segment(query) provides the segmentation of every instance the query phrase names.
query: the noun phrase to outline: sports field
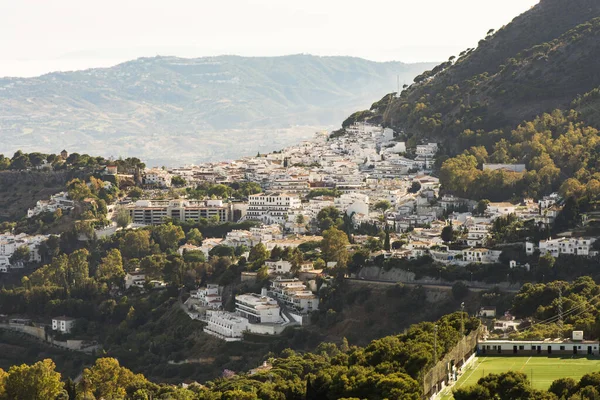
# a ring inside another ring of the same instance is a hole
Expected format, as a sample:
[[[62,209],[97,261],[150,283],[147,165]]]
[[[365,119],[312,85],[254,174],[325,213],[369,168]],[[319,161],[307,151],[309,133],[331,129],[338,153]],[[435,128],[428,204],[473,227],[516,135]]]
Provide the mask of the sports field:
[[[549,357],[539,356],[511,356],[507,357],[494,356],[490,357],[477,357],[468,366],[453,388],[467,387],[476,384],[479,379],[491,373],[500,373],[510,371],[518,371],[527,375],[534,388],[539,389],[547,389],[554,380],[564,377],[569,377],[578,380],[588,372],[600,371],[600,359],[582,356],[553,356]],[[452,399],[451,388],[448,388],[441,397],[444,400]]]

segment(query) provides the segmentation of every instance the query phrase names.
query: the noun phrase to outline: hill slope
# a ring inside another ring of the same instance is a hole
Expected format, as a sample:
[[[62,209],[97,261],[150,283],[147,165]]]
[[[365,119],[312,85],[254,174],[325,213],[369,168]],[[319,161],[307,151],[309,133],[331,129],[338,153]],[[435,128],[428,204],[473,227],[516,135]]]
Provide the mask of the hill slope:
[[[427,140],[440,141],[442,150],[438,161],[439,175],[444,190],[460,196],[497,201],[530,197],[536,198],[557,190],[564,195],[589,200],[586,204],[595,204],[600,198],[600,166],[598,155],[600,151],[600,90],[600,2],[587,0],[542,0],[539,4],[480,42],[477,49],[469,49],[415,78],[415,82],[398,96],[388,95],[372,105],[371,109],[353,114],[344,124],[363,119],[389,126],[403,132],[410,145]],[[527,171],[522,173],[482,170],[483,163],[524,163]]]
[[[364,106],[374,97],[381,95],[395,87],[397,74],[401,80],[409,80],[434,64],[405,64],[397,62],[378,63],[351,57],[319,57],[307,55],[253,58],[226,56],[192,59],[169,57],[142,58],[110,68],[50,74],[35,78],[0,78],[0,140],[0,152],[13,152],[18,146],[26,150],[60,151],[63,147],[73,151],[107,155],[132,155],[152,161],[158,159],[157,154],[172,152],[177,161],[196,162],[202,159],[245,155],[266,143],[272,146],[283,145],[275,130],[300,125],[319,127],[332,125],[353,110]]]
[[[480,42],[477,49],[467,49],[457,60],[452,59],[417,77],[414,84],[402,92],[400,98],[376,103],[372,110],[375,119],[419,137],[438,138],[443,141],[454,138],[467,129],[475,130],[512,129],[525,120],[530,120],[544,112],[549,112],[557,108],[568,108],[573,100],[600,85],[600,19],[600,2],[589,0],[542,0],[538,5],[516,18],[509,24]],[[453,142],[448,150],[455,152],[463,150]]]

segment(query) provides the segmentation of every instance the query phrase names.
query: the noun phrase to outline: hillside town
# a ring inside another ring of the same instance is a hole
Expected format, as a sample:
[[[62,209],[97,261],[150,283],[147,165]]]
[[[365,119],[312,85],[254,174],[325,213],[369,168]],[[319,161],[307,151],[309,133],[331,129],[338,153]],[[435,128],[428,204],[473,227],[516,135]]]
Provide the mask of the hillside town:
[[[229,307],[225,307],[223,286],[206,282],[191,292],[182,307],[190,317],[205,324],[204,332],[225,341],[242,341],[247,334],[280,335],[286,327],[307,324],[312,312],[319,309],[319,289],[325,288],[337,264],[336,260],[319,258],[319,246],[327,229],[333,225],[344,230],[350,240],[345,248],[353,256],[366,253],[344,276],[351,279],[386,279],[411,281],[419,271],[415,268],[402,278],[393,275],[383,278],[379,267],[426,259],[440,271],[434,282],[443,283],[441,272],[445,265],[461,269],[471,265],[504,265],[511,270],[531,271],[526,257],[537,255],[593,257],[598,254],[595,237],[564,235],[532,241],[532,236],[518,236],[527,226],[537,232],[549,231],[564,205],[563,199],[555,193],[536,200],[524,198],[514,202],[497,202],[460,198],[440,192],[440,181],[433,173],[439,148],[437,142],[409,145],[401,139],[402,135],[388,128],[360,122],[347,127],[343,134],[318,132],[312,140],[271,153],[225,162],[213,162],[173,168],[146,168],[137,178],[128,171],[122,173],[111,163],[96,173],[116,183],[120,179],[138,181],[136,187],[107,206],[105,222],[97,225],[91,233],[79,234],[79,241],[116,235],[120,230],[158,227],[166,223],[247,226],[223,231],[223,235],[182,242],[177,250],[180,257],[198,254],[206,261],[227,249],[235,249],[236,257],[252,259],[251,251],[260,246],[271,256],[252,263],[252,269],[241,272],[237,279],[248,285],[269,280],[259,291],[235,294]],[[51,236],[6,233],[0,235],[0,272],[8,273],[28,262],[41,262],[40,245]],[[96,201],[86,197],[74,202],[68,192],[59,192],[27,211],[27,219],[34,219],[44,215],[69,214],[96,208]],[[123,289],[143,291],[164,289],[169,285],[161,277],[151,276],[139,268],[126,272],[121,282]],[[522,173],[524,164],[482,164],[483,169]],[[294,259],[289,252],[315,248],[317,257]],[[252,185],[249,193],[233,195],[229,189],[241,184]],[[115,190],[110,181],[97,181],[93,184],[105,191]],[[127,216],[127,223],[118,222],[119,214]],[[473,269],[467,283],[473,285]],[[69,154],[65,150],[60,157],[66,160]],[[282,250],[288,252],[286,258],[280,255]],[[517,247],[517,253],[506,250]],[[374,278],[372,267],[378,271]]]

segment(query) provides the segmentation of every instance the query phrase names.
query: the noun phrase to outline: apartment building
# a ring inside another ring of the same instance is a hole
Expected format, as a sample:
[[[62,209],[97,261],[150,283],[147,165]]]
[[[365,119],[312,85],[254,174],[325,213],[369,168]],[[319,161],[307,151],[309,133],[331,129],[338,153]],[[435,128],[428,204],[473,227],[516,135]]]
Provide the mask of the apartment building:
[[[308,289],[305,284],[296,278],[290,279],[277,278],[272,284],[270,291],[270,294],[281,301],[294,310],[303,314],[309,313],[318,309],[319,303],[319,298]]]
[[[211,335],[226,341],[240,341],[243,337],[243,332],[248,329],[248,319],[223,311],[207,311],[207,326],[203,328],[204,332]]]
[[[152,225],[157,225],[162,223],[167,219],[174,219],[182,221],[193,221],[198,222],[201,218],[208,219],[218,217],[220,221],[228,221],[231,214],[229,207],[220,200],[208,200],[204,201],[192,200],[181,200],[138,200],[134,204],[127,206],[129,212],[133,223]]]
[[[266,293],[262,295],[251,293],[249,294],[236,295],[235,299],[236,311],[240,316],[248,319],[249,323],[253,324],[276,323],[281,323],[282,319],[280,315],[280,308],[276,300],[266,296]]]
[[[582,256],[591,256],[597,252],[591,247],[596,240],[596,238],[559,238],[555,239],[541,240],[538,247],[541,255],[549,254],[555,257],[557,257],[562,254],[568,254]],[[526,254],[533,254],[535,250],[533,243],[526,243]]]
[[[252,195],[249,198],[249,204],[245,219],[256,220],[271,224],[283,224],[288,220],[288,216],[292,210],[298,210],[301,206],[301,202],[299,197],[293,194],[272,192]]]

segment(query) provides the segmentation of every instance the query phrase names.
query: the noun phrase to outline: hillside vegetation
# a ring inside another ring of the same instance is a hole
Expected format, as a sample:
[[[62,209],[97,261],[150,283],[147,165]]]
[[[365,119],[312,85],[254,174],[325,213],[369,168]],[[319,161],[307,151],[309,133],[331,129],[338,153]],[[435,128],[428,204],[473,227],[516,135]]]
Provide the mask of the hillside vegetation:
[[[423,141],[438,141],[442,144],[437,166],[445,192],[476,199],[506,200],[541,196],[558,190],[566,197],[574,195],[594,202],[600,194],[600,165],[597,161],[600,115],[598,104],[600,79],[600,3],[586,0],[544,0],[497,32],[492,32],[474,49],[469,49],[415,78],[414,83],[397,97],[389,95],[372,105],[370,110],[356,113],[346,121],[365,120],[390,126],[401,132],[411,146]],[[483,163],[523,163],[528,172],[482,171]]]
[[[34,78],[0,78],[0,139],[4,139],[0,151],[11,154],[17,145],[25,151],[59,151],[66,147],[70,152],[93,152],[104,156],[135,155],[155,166],[159,161],[196,162],[207,158],[220,159],[253,154],[267,144],[272,151],[298,140],[297,133],[307,138],[318,127],[333,125],[354,109],[365,106],[369,101],[395,88],[397,76],[403,81],[409,81],[434,64],[405,64],[398,62],[379,63],[351,57],[321,57],[306,55],[279,57],[249,57],[225,56],[190,59],[171,57],[142,58],[109,68],[49,74]],[[311,126],[303,130],[288,130],[297,125]],[[248,151],[248,143],[254,143],[253,153]]]

